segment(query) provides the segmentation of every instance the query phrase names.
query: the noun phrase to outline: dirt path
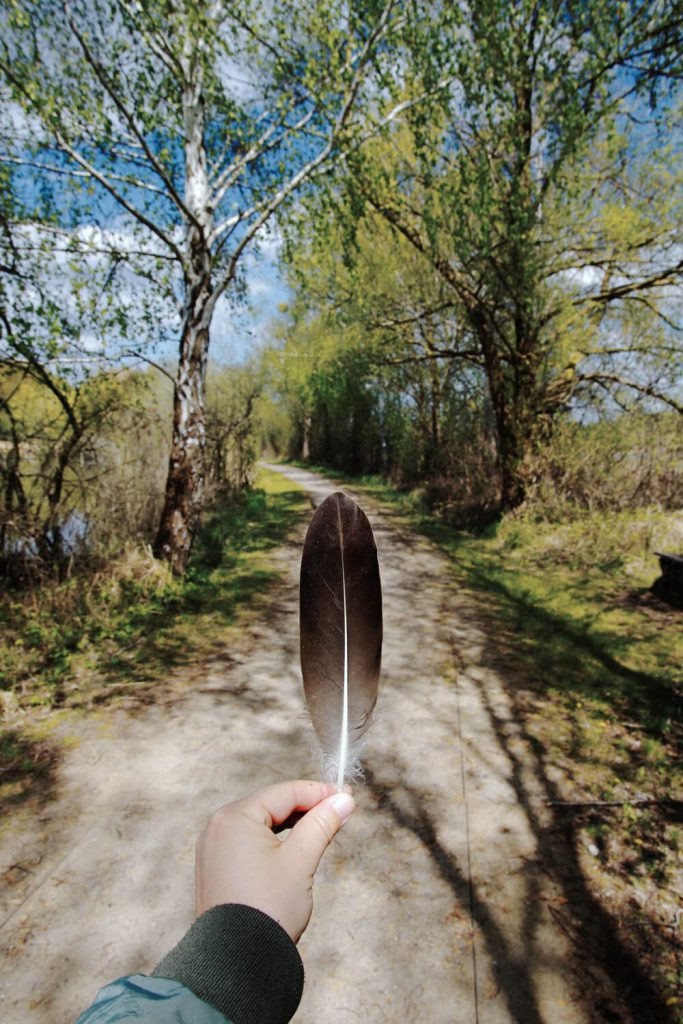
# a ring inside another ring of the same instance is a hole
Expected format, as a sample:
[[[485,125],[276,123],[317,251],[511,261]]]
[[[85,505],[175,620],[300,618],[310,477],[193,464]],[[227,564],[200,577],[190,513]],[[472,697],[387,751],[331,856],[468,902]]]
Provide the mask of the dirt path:
[[[368,508],[378,541],[384,593],[385,635],[382,690],[377,719],[367,739],[367,778],[359,795],[360,809],[326,856],[317,880],[314,918],[300,945],[308,980],[296,1024],[394,1024],[405,1020],[427,1024],[579,1024],[593,1019],[580,1000],[564,933],[552,909],[564,899],[543,864],[548,855],[548,824],[543,775],[517,724],[500,678],[485,662],[486,644],[468,598],[454,590],[445,560],[426,542],[393,525],[389,514]],[[192,921],[193,839],[214,807],[261,785],[289,777],[316,777],[317,768],[303,707],[298,656],[298,570],[302,537],[277,553],[285,577],[272,591],[265,616],[224,652],[217,651],[200,685],[173,689],[171,699],[133,714],[122,709],[88,721],[61,769],[58,797],[30,821],[19,812],[3,836],[0,870],[6,882],[0,905],[1,982],[0,1019],[6,1024],[71,1022],[103,983],[128,972],[150,970]],[[331,483],[304,471],[281,469],[308,489],[316,503],[335,488]]]

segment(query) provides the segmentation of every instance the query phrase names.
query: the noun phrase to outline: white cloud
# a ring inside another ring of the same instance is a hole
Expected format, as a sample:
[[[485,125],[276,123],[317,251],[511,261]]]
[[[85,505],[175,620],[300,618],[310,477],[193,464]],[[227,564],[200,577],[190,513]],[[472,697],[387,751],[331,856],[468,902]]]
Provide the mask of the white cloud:
[[[155,239],[131,224],[118,223],[105,228],[95,224],[83,224],[73,231],[46,232],[40,225],[27,224],[16,227],[15,240],[25,251],[27,260],[33,262],[31,254],[35,251],[37,261],[34,266],[42,287],[75,325],[79,323],[78,348],[93,355],[104,354],[105,348],[133,346],[142,350],[148,346],[161,361],[175,361],[179,326],[179,310],[168,300],[163,299],[150,283],[135,272],[135,265],[151,267],[151,261],[159,249]],[[262,231],[257,244],[244,254],[240,266],[243,291],[239,296],[229,290],[218,300],[211,328],[211,359],[220,363],[245,361],[264,339],[270,321],[278,313],[278,306],[289,301],[290,291],[279,270],[282,236],[277,227]],[[111,307],[101,291],[112,267],[109,251],[135,255],[130,265],[125,261],[117,265],[113,299],[132,317],[131,338],[120,336],[107,316]],[[90,295],[94,304],[89,317],[79,313],[76,288],[82,303]],[[69,244],[74,241],[80,243],[75,253]],[[153,311],[153,315],[146,321],[143,313]],[[105,318],[110,324],[103,334]],[[97,328],[101,318],[103,330]],[[50,259],[45,259],[46,248]]]

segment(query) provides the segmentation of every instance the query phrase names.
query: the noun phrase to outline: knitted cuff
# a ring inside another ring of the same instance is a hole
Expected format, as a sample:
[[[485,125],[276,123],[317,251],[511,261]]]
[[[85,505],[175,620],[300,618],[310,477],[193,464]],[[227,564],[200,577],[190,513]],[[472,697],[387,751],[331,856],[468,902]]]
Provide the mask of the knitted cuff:
[[[239,904],[215,906],[198,918],[178,944],[164,958],[152,972],[154,976],[178,980],[203,1000],[213,1005],[234,1024],[287,1024],[297,1009],[303,989],[303,964],[293,941],[279,924],[259,910]]]

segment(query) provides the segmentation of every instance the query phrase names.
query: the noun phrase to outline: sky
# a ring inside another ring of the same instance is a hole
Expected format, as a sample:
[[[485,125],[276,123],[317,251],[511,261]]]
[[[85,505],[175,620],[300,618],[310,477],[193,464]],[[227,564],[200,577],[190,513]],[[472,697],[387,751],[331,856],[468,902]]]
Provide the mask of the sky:
[[[278,236],[272,232],[270,237],[265,239],[260,251],[250,250],[244,257],[242,267],[246,288],[244,300],[237,303],[229,301],[224,294],[218,302],[211,327],[210,360],[219,363],[241,363],[247,360],[254,350],[266,337],[269,324],[278,312],[278,306],[290,302],[291,292],[280,271],[278,256],[280,246]]]

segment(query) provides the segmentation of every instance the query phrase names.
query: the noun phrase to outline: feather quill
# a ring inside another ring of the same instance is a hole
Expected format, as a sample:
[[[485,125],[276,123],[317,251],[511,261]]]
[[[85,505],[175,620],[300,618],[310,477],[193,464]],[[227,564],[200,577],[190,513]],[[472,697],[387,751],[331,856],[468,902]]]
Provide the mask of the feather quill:
[[[382,639],[382,596],[376,546],[372,529],[365,514],[353,500],[338,491],[325,499],[314,513],[307,532],[302,557],[300,587],[300,625],[301,661],[305,696],[310,716],[321,747],[328,777],[336,780],[338,789],[342,788],[345,776],[357,773],[358,743],[369,726],[378,695]]]

